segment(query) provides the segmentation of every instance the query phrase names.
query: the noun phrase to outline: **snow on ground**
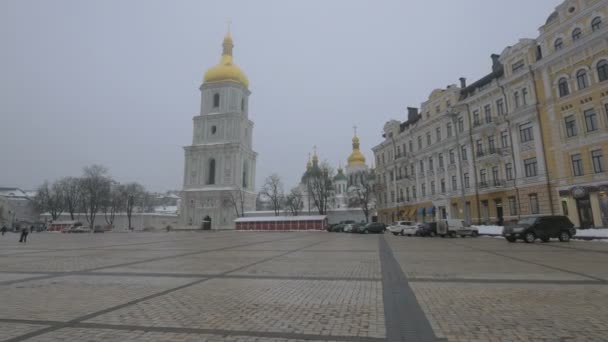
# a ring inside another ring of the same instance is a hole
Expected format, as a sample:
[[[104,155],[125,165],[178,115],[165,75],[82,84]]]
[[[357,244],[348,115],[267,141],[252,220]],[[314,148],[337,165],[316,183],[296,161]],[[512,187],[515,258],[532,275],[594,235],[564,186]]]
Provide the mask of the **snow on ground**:
[[[577,232],[575,238],[584,238],[603,239],[600,241],[608,242],[608,229],[577,229]],[[481,225],[472,227],[477,228],[480,235],[501,235],[503,227],[502,226],[488,225]]]

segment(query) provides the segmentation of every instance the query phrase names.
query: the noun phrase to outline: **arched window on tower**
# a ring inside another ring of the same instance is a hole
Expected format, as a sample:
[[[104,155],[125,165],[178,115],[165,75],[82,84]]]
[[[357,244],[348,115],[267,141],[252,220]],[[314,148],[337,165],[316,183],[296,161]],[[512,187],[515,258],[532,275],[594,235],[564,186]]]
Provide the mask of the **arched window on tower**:
[[[568,82],[566,78],[561,78],[558,83],[559,95],[561,97],[563,97],[569,95],[569,89]]]
[[[248,174],[248,164],[246,160],[243,165],[242,180],[242,186],[243,188],[247,188],[248,186],[248,180],[247,182]]]
[[[213,97],[213,108],[218,108],[220,104],[220,95],[219,93],[215,93]]]
[[[215,178],[216,166],[216,162],[213,158],[209,160],[208,179],[207,184],[211,184],[209,185],[215,184]]]
[[[245,101],[244,97],[241,101],[241,110],[244,111],[245,109]]]
[[[606,60],[602,60],[598,62],[597,66],[598,80],[601,82],[608,80],[608,61]]]
[[[579,40],[581,38],[582,34],[582,30],[579,28],[577,28],[573,30],[572,35],[572,40],[575,41]]]
[[[593,33],[601,28],[602,21],[601,17],[595,17],[592,21],[591,26]]]
[[[563,47],[563,40],[560,38],[559,38],[555,40],[554,44],[554,48],[556,51],[562,49]]]
[[[579,70],[576,75],[578,88],[580,90],[584,89],[588,87],[588,81],[587,72],[583,69],[584,70]]]

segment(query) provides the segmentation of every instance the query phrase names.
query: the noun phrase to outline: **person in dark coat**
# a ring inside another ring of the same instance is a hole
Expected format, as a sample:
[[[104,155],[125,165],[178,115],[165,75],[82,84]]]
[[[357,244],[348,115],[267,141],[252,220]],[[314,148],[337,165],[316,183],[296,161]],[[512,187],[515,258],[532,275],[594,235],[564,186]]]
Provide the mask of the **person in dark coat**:
[[[6,226],[7,225],[3,225],[1,229],[1,233],[3,237],[4,236],[8,229]]]
[[[26,243],[27,241],[27,237],[29,233],[29,227],[25,226],[24,226],[21,231],[21,234],[19,242],[22,243],[20,242]]]

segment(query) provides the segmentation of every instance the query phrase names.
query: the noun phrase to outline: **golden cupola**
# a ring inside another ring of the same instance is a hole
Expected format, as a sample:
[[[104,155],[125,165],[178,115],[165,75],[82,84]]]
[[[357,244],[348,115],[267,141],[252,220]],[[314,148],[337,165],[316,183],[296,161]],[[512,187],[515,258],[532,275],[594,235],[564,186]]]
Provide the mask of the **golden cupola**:
[[[348,165],[349,167],[356,166],[365,166],[366,161],[364,156],[361,152],[359,148],[360,144],[359,143],[359,139],[356,134],[355,135],[352,140],[352,144],[353,150],[351,154],[348,158]]]
[[[232,38],[229,31],[224,38],[223,43],[223,50],[221,60],[219,64],[207,70],[204,76],[204,83],[219,82],[227,81],[236,82],[248,88],[249,84],[248,78],[244,73],[233,61],[232,51],[234,46]]]

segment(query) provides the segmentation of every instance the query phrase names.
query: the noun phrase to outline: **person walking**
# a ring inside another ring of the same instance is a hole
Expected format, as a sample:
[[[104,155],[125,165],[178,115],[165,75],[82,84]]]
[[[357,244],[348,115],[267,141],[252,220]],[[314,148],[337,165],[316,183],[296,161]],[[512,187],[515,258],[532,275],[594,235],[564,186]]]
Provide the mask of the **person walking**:
[[[24,226],[21,231],[21,234],[19,242],[22,243],[20,242],[26,243],[27,241],[27,237],[29,233],[29,227],[25,226]]]
[[[1,229],[1,235],[4,236],[8,229],[6,226],[7,225],[3,225]]]

